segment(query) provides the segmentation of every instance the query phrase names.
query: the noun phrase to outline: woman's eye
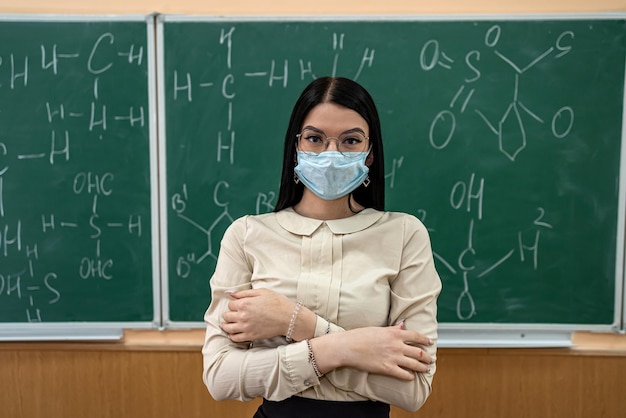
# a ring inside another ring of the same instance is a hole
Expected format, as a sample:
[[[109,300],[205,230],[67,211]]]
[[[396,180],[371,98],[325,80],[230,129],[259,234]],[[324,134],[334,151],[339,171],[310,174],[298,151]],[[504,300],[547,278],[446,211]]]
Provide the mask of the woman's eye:
[[[310,142],[315,143],[319,143],[323,142],[320,136],[310,135],[305,138]]]
[[[348,138],[344,138],[342,142],[343,143],[347,145],[355,145],[360,143],[362,141],[357,137],[346,137]]]

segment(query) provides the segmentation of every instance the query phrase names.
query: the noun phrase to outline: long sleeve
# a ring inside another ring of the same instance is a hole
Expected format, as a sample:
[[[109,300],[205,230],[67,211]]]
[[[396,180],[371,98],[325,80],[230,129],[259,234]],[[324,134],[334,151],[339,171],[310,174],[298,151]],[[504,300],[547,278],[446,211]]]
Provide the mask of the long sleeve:
[[[410,410],[418,409],[430,393],[434,364],[429,373],[418,373],[414,381],[409,382],[344,367],[318,378],[308,360],[306,342],[287,344],[283,336],[254,341],[252,345],[233,343],[220,327],[230,299],[226,291],[265,288],[282,294],[294,301],[302,300],[305,306],[317,315],[314,337],[367,326],[386,326],[404,318],[406,328],[425,334],[435,342],[437,337],[436,300],[442,285],[435,270],[430,242],[425,227],[413,216],[367,209],[356,215],[344,219],[325,221],[302,217],[289,208],[277,213],[249,216],[236,220],[227,230],[223,237],[215,271],[211,279],[212,301],[205,315],[206,335],[203,351],[204,366],[203,379],[213,398],[247,400],[259,397],[277,401],[295,395],[311,398],[340,401],[378,400]],[[437,346],[424,347],[433,357]]]
[[[389,318],[389,325],[404,319],[406,329],[417,331],[429,337],[435,344],[424,348],[434,359],[436,355],[437,327],[437,314],[436,301],[441,289],[441,281],[435,269],[430,240],[426,229],[415,217],[407,216],[404,221],[403,247],[400,262],[399,274],[390,281],[391,294]],[[340,368],[327,374],[326,378],[338,389],[353,391],[367,398],[386,402],[411,411],[419,409],[431,393],[431,387],[436,365],[432,364],[429,373],[415,373],[415,379],[411,381],[403,381],[387,376],[370,374],[352,369]]]
[[[250,400],[261,396],[271,400],[281,400],[320,383],[308,361],[308,350],[305,342],[273,347],[261,347],[249,349],[247,345],[233,343],[221,329],[222,314],[227,311],[228,297],[225,290],[243,290],[251,287],[252,265],[245,252],[246,226],[246,217],[234,222],[228,229],[223,238],[215,272],[210,282],[212,291],[212,301],[204,317],[207,329],[202,353],[204,362],[203,377],[204,382],[213,397],[217,400],[229,399]]]

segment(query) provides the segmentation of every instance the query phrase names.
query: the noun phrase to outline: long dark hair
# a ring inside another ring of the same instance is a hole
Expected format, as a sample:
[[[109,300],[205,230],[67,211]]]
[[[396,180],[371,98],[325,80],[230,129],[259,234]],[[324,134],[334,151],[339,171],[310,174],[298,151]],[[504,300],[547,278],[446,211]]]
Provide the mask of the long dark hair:
[[[277,201],[274,212],[296,205],[302,198],[304,187],[301,183],[295,184],[294,179],[294,173],[297,145],[297,140],[296,136],[300,131],[305,118],[312,109],[319,104],[329,102],[354,110],[364,118],[369,127],[369,139],[373,161],[369,169],[370,184],[366,187],[362,185],[352,192],[352,196],[360,205],[384,211],[384,158],[380,122],[378,112],[371,96],[361,85],[350,79],[338,77],[323,77],[315,80],[308,85],[301,94],[293,109],[285,137],[283,162],[280,187]]]

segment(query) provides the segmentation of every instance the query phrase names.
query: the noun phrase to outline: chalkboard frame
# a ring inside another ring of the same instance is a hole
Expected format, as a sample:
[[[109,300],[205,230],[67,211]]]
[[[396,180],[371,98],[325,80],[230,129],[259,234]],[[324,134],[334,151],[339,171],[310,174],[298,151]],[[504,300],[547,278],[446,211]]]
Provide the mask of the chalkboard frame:
[[[582,330],[612,332],[624,331],[626,313],[623,309],[626,292],[624,281],[625,238],[626,200],[626,147],[625,143],[626,133],[623,122],[626,118],[626,112],[623,108],[621,144],[621,160],[619,178],[618,228],[616,241],[615,282],[615,306],[613,323],[607,324],[546,324],[450,323],[440,323],[440,346],[566,346],[571,344],[570,333]],[[596,19],[613,20],[626,20],[626,13],[574,13],[572,14],[534,14],[512,15],[499,14],[487,15],[382,15],[300,16],[296,15],[278,16],[206,16],[162,15],[157,18],[157,55],[159,62],[159,85],[164,86],[163,56],[164,52],[163,26],[168,22],[230,22],[235,23],[269,21],[289,22],[305,19],[316,22],[337,21],[429,21],[534,20],[592,20]],[[169,283],[167,242],[163,241],[161,259],[163,310],[163,323],[166,328],[200,328],[205,325],[201,322],[179,322],[170,320]],[[164,89],[159,89],[159,165],[162,178],[166,178],[165,155],[166,132],[165,128]],[[164,235],[168,232],[167,217],[168,204],[165,183],[160,182],[161,208],[161,227]],[[624,109],[625,100],[621,100]]]
[[[17,22],[48,23],[133,22],[138,23],[145,22],[146,28],[147,86],[148,98],[147,126],[149,133],[150,197],[151,264],[152,270],[152,319],[148,321],[136,321],[106,322],[94,321],[54,322],[0,322],[0,341],[39,341],[48,340],[77,341],[91,340],[111,341],[123,339],[124,329],[153,329],[160,328],[162,323],[161,310],[161,286],[160,265],[158,261],[160,248],[158,191],[157,134],[157,124],[155,46],[155,14],[105,15],[63,15],[41,14],[36,15],[20,14],[0,14],[0,22]]]

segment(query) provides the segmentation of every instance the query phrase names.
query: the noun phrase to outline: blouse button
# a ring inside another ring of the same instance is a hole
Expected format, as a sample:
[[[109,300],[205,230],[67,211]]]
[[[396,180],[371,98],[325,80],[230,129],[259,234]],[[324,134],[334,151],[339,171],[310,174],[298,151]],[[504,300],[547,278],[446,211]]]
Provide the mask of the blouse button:
[[[304,385],[307,386],[311,386],[311,384],[310,380],[306,379],[305,381],[304,379]]]

